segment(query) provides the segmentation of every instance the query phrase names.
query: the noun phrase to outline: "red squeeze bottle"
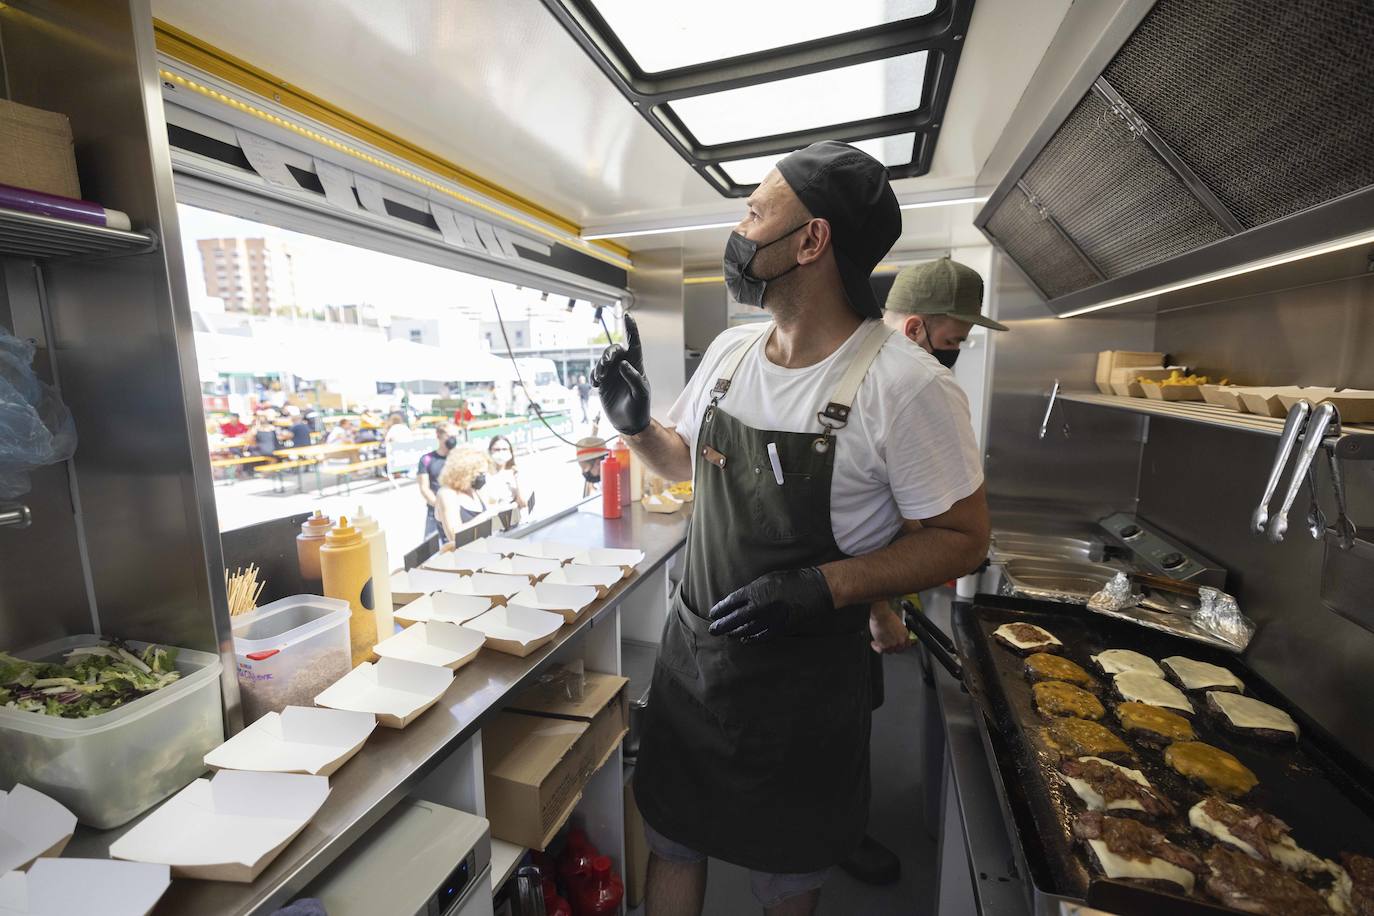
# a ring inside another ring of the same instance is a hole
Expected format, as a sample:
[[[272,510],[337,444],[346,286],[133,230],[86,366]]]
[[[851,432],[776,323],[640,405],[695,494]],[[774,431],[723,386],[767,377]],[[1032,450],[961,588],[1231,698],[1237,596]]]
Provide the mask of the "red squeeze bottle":
[[[624,894],[623,883],[619,877],[611,873],[611,860],[605,856],[599,856],[592,860],[592,869],[590,877],[584,881],[575,893],[576,906],[573,912],[578,916],[604,916],[618,913]]]
[[[565,848],[558,860],[558,872],[563,884],[565,891],[570,899],[575,899],[578,887],[591,873],[591,861],[599,854],[581,829],[574,828],[570,833]]]
[[[572,916],[572,911],[569,902],[563,898],[558,896],[555,883],[552,878],[546,878],[543,882],[543,891],[546,916]]]
[[[612,453],[603,460],[601,467],[601,481],[603,501],[603,517],[609,519],[616,519],[621,518],[621,497],[620,464]]]

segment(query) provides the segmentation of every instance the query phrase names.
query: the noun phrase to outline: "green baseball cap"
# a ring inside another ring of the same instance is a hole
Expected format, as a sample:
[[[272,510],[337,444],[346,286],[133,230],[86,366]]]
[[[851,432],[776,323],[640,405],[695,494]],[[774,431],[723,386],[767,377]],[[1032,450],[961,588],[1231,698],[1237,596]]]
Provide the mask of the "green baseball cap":
[[[971,268],[945,257],[937,260],[907,267],[897,274],[886,300],[885,309],[905,313],[928,315],[945,315],[993,330],[1002,331],[1009,330],[1006,326],[981,314],[984,285],[982,278]]]

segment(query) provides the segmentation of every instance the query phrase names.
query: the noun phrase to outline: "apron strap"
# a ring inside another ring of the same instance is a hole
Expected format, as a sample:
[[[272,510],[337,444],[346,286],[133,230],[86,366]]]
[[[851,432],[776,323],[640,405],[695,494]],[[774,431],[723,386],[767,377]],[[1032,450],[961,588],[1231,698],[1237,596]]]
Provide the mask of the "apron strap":
[[[847,425],[853,402],[861,383],[889,337],[895,331],[880,320],[874,320],[859,348],[841,379],[829,403],[818,414],[818,419],[826,431],[826,435]]]
[[[732,379],[753,345],[761,338],[770,333],[773,327],[773,323],[769,322],[763,326],[762,332],[746,339],[738,344],[722,358],[721,365],[722,374],[716,381],[711,391],[713,405],[728,392]]]

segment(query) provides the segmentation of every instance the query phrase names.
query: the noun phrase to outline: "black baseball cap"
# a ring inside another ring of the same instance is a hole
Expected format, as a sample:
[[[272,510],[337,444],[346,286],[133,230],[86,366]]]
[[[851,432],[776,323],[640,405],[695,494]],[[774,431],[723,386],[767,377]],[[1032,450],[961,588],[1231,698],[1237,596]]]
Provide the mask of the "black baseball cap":
[[[833,251],[849,303],[864,318],[880,318],[883,310],[868,281],[872,271],[896,242],[901,233],[901,216],[898,203],[889,183],[886,168],[873,157],[850,145],[836,141],[821,141],[789,155],[778,162],[776,168],[813,217],[826,219],[831,225]]]

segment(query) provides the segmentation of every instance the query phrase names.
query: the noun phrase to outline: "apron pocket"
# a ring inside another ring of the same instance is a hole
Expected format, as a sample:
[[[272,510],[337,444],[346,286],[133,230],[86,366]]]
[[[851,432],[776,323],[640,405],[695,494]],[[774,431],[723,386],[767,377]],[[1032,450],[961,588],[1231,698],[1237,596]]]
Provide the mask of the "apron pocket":
[[[701,677],[696,655],[696,637],[687,623],[678,616],[689,613],[679,600],[674,600],[671,604],[661,640],[658,660],[667,669],[690,682],[695,682]]]
[[[791,541],[815,535],[820,525],[829,526],[829,492],[821,492],[823,478],[803,473],[784,473],[784,484],[778,485],[770,467],[757,465],[751,502],[754,522],[769,538],[780,541]]]

